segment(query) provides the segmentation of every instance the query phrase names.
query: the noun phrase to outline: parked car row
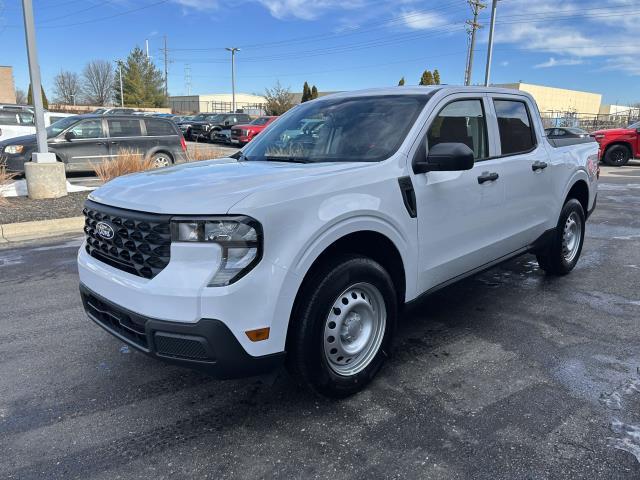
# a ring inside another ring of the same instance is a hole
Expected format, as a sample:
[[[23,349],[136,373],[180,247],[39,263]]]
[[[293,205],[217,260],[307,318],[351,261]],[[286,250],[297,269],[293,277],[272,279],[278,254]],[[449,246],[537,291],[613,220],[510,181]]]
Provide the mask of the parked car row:
[[[30,109],[0,108],[0,141],[23,135],[35,134],[36,130],[35,125],[35,115]],[[73,116],[74,115],[54,112],[46,112],[43,114],[46,128],[61,119]]]

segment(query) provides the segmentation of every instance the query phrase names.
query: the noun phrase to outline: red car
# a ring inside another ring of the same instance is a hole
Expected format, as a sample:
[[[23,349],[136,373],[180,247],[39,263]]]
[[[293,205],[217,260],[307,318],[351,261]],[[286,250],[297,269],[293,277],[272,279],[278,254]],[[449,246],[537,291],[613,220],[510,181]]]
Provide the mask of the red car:
[[[612,166],[623,166],[631,159],[636,158],[640,158],[640,122],[637,122],[625,128],[611,129],[595,131],[591,134],[600,145],[601,160],[605,163]]]
[[[253,138],[261,132],[278,117],[276,116],[264,116],[256,119],[249,124],[232,126],[231,131],[231,143],[236,144],[244,145],[251,141]]]

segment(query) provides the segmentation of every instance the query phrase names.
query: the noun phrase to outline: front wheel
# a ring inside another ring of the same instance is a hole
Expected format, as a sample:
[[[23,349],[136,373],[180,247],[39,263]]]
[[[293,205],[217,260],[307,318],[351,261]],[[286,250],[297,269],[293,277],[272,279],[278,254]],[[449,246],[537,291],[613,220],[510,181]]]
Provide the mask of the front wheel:
[[[379,371],[389,354],[397,319],[397,298],[393,283],[389,275],[381,265],[367,257],[347,256],[330,264],[316,273],[304,286],[297,300],[288,341],[287,366],[293,377],[302,385],[325,396],[340,398],[351,395],[363,389]]]
[[[606,150],[604,158],[604,162],[609,165],[618,167],[626,165],[631,157],[631,153],[628,148],[624,145],[615,145]]]
[[[554,275],[567,275],[575,266],[580,256],[584,240],[585,230],[585,215],[581,203],[575,199],[569,199],[565,204],[561,212],[555,234],[547,247],[536,254],[539,265],[547,274]]]

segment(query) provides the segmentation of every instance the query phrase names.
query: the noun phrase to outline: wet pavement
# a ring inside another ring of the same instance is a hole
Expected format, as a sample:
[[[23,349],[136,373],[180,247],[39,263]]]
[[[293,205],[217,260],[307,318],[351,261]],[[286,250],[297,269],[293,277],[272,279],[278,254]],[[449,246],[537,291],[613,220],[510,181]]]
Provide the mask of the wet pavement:
[[[402,317],[394,355],[373,384],[365,392],[340,402],[318,399],[299,390],[283,375],[270,385],[253,380],[218,381],[193,372],[161,364],[123,345],[86,319],[78,297],[75,255],[81,240],[73,237],[0,250],[0,479],[267,478],[315,478],[640,479],[640,168],[603,169],[598,207],[588,225],[583,255],[573,274],[562,278],[545,278],[532,256],[525,256],[439,292],[411,307]]]

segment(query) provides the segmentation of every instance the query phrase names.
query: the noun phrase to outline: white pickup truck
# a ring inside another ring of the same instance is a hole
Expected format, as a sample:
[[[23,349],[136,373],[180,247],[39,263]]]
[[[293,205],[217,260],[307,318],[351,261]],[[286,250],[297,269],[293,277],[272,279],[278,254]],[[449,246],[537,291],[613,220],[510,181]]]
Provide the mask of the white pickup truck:
[[[305,103],[290,110],[232,158],[188,164],[121,177],[92,192],[84,207],[86,240],[78,255],[81,295],[88,316],[120,340],[156,358],[197,369],[225,378],[268,372],[284,364],[299,383],[323,395],[342,398],[363,388],[378,372],[390,352],[398,315],[404,304],[458,280],[526,252],[535,254],[543,271],[560,276],[573,270],[582,250],[586,220],[595,207],[599,150],[596,142],[557,146],[547,141],[535,102],[528,94],[505,89],[441,86],[388,88],[336,94]],[[317,125],[312,129],[300,128],[312,121]]]

